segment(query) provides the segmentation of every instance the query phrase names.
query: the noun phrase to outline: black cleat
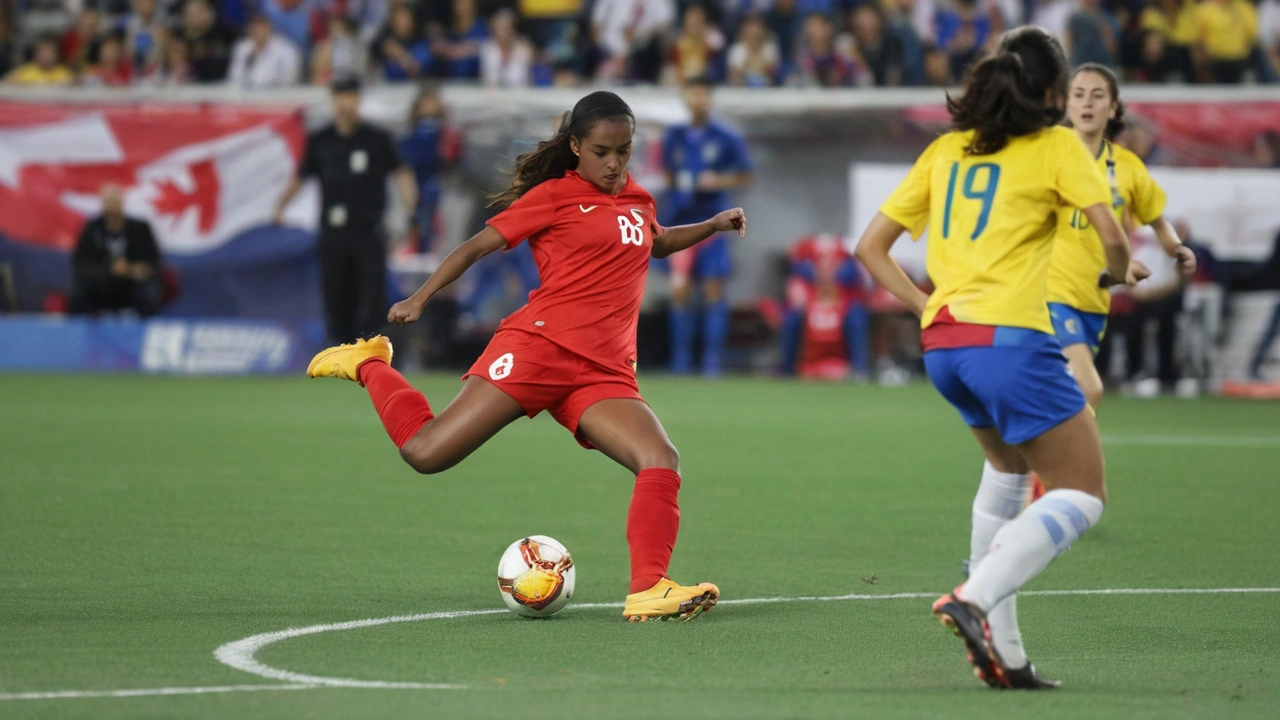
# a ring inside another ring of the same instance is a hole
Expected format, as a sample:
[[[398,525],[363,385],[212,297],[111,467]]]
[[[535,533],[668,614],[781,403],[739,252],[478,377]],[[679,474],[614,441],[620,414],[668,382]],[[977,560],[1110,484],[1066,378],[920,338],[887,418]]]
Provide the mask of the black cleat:
[[[1037,673],[1033,665],[1028,663],[1025,667],[1013,670],[1007,669],[1002,670],[1008,688],[1013,689],[1039,690],[1044,689],[1053,689],[1061,687],[1061,682],[1042,678]]]
[[[933,605],[933,611],[939,618],[941,624],[952,630],[955,635],[964,641],[967,651],[967,658],[974,668],[974,674],[989,686],[995,688],[1011,687],[1006,679],[995,655],[989,648],[990,636],[985,618],[980,610],[974,606],[958,599],[951,593],[939,598]]]

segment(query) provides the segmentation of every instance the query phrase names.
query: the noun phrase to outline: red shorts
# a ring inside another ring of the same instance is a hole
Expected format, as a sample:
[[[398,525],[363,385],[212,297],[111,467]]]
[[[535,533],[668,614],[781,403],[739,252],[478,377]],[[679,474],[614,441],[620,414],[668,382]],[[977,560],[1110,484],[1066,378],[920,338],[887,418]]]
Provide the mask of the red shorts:
[[[539,335],[518,330],[504,329],[496,333],[483,353],[463,377],[477,376],[486,380],[516,400],[530,419],[546,409],[559,424],[571,431],[582,446],[589,449],[593,447],[579,432],[579,421],[584,411],[599,401],[607,399],[636,399],[642,401],[634,373],[619,372],[568,350]]]

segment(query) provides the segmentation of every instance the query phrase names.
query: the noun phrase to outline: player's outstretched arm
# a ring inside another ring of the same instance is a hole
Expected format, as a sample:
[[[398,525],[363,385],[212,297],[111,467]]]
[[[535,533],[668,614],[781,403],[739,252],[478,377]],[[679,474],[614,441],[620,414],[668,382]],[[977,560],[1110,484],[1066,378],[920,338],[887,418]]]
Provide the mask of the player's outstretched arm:
[[[1150,226],[1156,234],[1157,238],[1165,251],[1171,258],[1175,259],[1178,269],[1186,276],[1191,276],[1195,274],[1197,267],[1196,257],[1193,251],[1183,244],[1172,224],[1162,216],[1150,223]]]
[[[399,324],[411,323],[417,320],[426,304],[436,293],[456,280],[469,268],[486,255],[506,247],[507,243],[501,235],[491,227],[487,227],[457,247],[445,257],[440,266],[422,286],[410,297],[393,305],[388,314],[388,321]]]
[[[905,227],[879,211],[864,231],[855,250],[855,256],[867,269],[875,281],[905,304],[918,316],[923,314],[928,297],[888,253],[897,239],[906,231]]]
[[[1097,230],[1102,242],[1108,266],[1099,280],[1099,285],[1104,287],[1123,284],[1133,285],[1151,274],[1141,263],[1132,263],[1128,237],[1106,204],[1099,203],[1081,209],[1091,223]]]
[[[655,258],[662,258],[695,245],[718,232],[737,231],[740,237],[745,237],[746,225],[745,213],[742,208],[735,208],[722,212],[704,222],[691,225],[677,226],[666,228],[662,235],[654,239],[651,255]]]

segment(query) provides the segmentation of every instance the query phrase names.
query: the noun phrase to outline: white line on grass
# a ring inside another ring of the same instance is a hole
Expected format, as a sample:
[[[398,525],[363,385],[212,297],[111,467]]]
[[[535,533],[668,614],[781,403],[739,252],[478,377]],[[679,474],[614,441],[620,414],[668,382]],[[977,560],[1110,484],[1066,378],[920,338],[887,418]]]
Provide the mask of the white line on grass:
[[[465,685],[434,683],[373,681],[307,675],[264,665],[255,658],[256,653],[266,646],[295,637],[400,623],[473,617],[508,613],[502,609],[485,609],[441,612],[386,617],[310,626],[260,634],[225,644],[213,651],[215,658],[228,666],[265,678],[284,681],[288,684],[158,688],[115,690],[78,690],[0,694],[0,701],[50,699],[127,697],[245,692],[272,690],[299,690],[329,687],[379,689],[414,689],[425,690],[466,689]],[[1280,587],[1252,588],[1123,588],[1027,591],[1019,595],[1030,596],[1272,594],[1280,593]],[[940,593],[915,592],[888,594],[851,594],[828,596],[767,597],[723,600],[719,604],[730,605],[769,604],[804,602],[867,601],[936,598]],[[582,603],[571,605],[567,610],[622,608],[623,603]]]
[[[198,687],[182,687],[112,690],[81,690],[13,693],[0,694],[0,700],[33,700],[87,698],[110,698],[225,693],[244,692],[312,689],[318,686],[305,684],[263,684],[261,685],[241,685]]]

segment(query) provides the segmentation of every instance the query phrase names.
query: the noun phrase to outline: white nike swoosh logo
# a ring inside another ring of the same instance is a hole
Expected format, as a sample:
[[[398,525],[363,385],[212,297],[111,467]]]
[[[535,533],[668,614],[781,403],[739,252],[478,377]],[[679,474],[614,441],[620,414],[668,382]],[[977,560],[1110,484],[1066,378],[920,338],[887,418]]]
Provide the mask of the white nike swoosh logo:
[[[599,206],[594,205],[586,207],[580,204],[579,206],[582,213],[587,213],[597,208]]]

